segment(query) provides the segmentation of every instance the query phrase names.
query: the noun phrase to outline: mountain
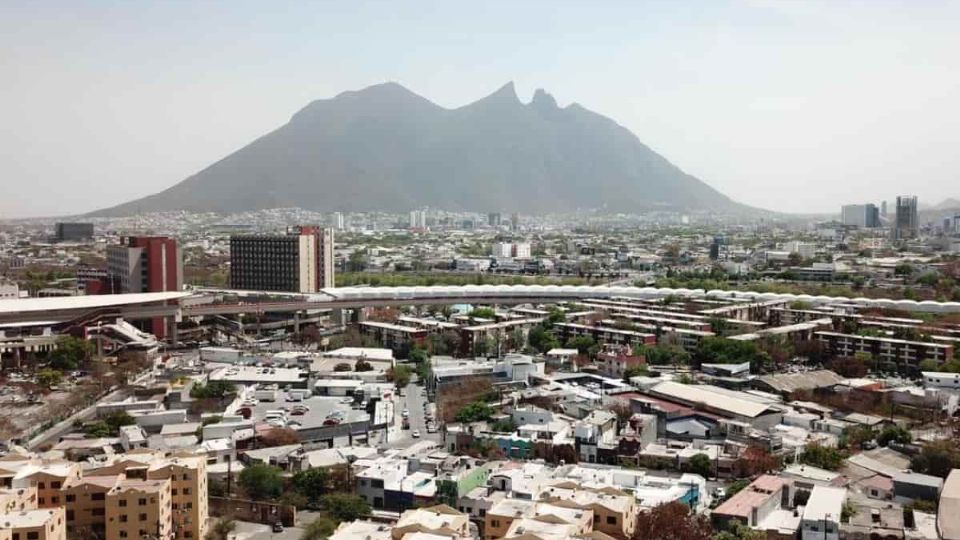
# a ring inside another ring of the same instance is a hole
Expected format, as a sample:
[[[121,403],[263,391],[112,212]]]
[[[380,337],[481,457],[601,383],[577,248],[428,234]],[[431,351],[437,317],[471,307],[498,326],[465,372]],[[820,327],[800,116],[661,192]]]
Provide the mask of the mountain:
[[[960,208],[960,200],[953,198],[947,198],[931,208],[934,210],[950,210]]]
[[[473,103],[454,109],[445,109],[395,83],[386,83],[312,102],[278,128],[166,190],[132,202],[95,212],[92,216],[121,216],[145,212],[180,210],[230,212],[294,206],[321,211],[405,211],[422,206],[479,211],[514,211],[536,213],[591,208],[620,212],[655,209],[698,210],[737,213],[748,210],[682,170],[640,142],[635,135],[612,120],[575,104],[561,108],[544,90],[537,90],[530,103],[521,103],[512,83]]]

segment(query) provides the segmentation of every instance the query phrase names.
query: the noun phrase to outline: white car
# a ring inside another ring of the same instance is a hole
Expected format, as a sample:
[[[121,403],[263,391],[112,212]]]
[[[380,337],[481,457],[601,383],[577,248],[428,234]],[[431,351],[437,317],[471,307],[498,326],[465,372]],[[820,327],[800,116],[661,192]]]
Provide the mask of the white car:
[[[409,410],[405,408],[402,412],[402,416],[406,418],[407,416],[408,418],[410,413]]]
[[[412,437],[414,438],[418,438],[420,437],[420,433],[419,430],[414,430],[412,433]]]

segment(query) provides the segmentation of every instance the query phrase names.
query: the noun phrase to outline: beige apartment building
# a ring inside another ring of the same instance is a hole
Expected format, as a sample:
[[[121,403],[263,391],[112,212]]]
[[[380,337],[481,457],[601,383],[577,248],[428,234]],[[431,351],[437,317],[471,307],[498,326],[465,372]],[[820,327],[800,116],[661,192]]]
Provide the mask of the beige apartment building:
[[[201,540],[205,538],[209,513],[208,506],[208,493],[206,463],[205,458],[201,456],[169,458],[152,463],[147,472],[147,479],[169,479],[171,483],[174,539]]]
[[[171,500],[171,482],[166,479],[146,480],[128,479],[121,482],[106,494],[106,531],[105,540],[140,540],[144,538],[155,538],[159,540],[168,540],[172,539]]]
[[[68,480],[73,480],[81,478],[81,468],[78,463],[66,462],[50,462],[52,463],[32,464],[26,465],[19,470],[12,482],[12,488],[37,488],[37,508],[50,508],[62,506],[64,502],[61,490]]]
[[[3,532],[0,539],[15,540],[66,540],[66,534],[65,513],[62,507],[54,508],[36,509],[10,513],[0,514],[0,531]]]
[[[78,534],[86,530],[95,533],[101,538],[106,537],[106,520],[107,494],[125,479],[123,474],[104,476],[91,476],[69,481],[63,488],[63,499],[66,506],[66,519],[68,534]]]
[[[20,512],[37,508],[37,491],[35,487],[27,488],[6,488],[0,489],[0,513],[7,513]]]

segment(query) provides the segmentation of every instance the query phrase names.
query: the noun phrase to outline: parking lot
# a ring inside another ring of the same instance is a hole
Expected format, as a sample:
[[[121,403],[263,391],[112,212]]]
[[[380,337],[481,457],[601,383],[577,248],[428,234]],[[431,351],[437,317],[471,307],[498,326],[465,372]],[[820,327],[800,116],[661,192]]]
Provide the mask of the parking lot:
[[[312,396],[300,401],[286,401],[286,394],[281,392],[276,402],[260,401],[252,408],[253,412],[252,419],[257,422],[264,421],[268,411],[281,409],[289,411],[300,404],[310,408],[303,415],[292,415],[287,412],[288,424],[294,422],[298,424],[300,428],[313,428],[322,426],[331,414],[338,410],[341,414],[341,423],[360,422],[369,419],[369,415],[365,411],[353,408],[351,404],[345,403],[346,399],[342,397]]]

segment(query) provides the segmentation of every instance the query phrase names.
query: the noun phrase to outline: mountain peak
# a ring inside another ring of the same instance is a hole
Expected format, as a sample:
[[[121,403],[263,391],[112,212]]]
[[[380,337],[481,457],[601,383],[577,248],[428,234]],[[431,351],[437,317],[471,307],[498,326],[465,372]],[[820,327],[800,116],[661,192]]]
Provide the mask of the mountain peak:
[[[531,101],[530,105],[538,110],[549,111],[558,109],[557,103],[554,97],[541,88],[538,88],[535,92]]]
[[[521,103],[517,95],[514,83],[513,81],[509,81],[494,92],[478,101],[474,103],[518,104]]]

